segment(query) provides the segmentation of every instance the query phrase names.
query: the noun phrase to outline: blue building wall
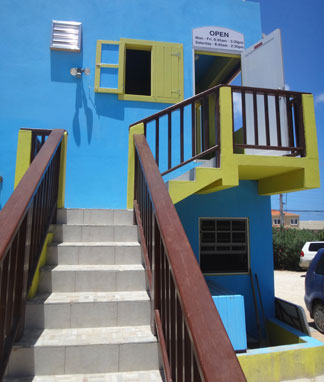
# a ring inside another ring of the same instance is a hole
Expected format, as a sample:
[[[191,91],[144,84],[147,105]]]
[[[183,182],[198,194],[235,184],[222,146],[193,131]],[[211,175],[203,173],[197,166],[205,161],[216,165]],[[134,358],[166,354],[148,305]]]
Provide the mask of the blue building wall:
[[[6,202],[13,190],[17,135],[20,127],[49,129],[60,128],[67,129],[69,136],[67,166],[66,207],[126,207],[127,157],[128,125],[140,119],[164,108],[166,104],[129,101],[119,101],[116,95],[94,93],[94,78],[96,43],[97,39],[118,40],[128,38],[182,43],[184,47],[184,93],[185,99],[192,95],[192,28],[210,25],[226,27],[244,33],[247,47],[261,38],[261,30],[259,4],[240,0],[194,1],[190,0],[162,1],[132,0],[54,0],[2,0],[0,16],[0,124],[0,174],[4,180],[0,194],[0,208]],[[81,53],[50,51],[51,19],[82,22],[83,32]],[[92,74],[79,80],[72,77],[69,72],[71,67],[89,67]]]
[[[272,238],[271,212],[270,197],[258,195],[257,182],[253,181],[241,181],[239,187],[232,188],[215,193],[204,195],[194,195],[176,204],[176,208],[197,259],[199,262],[199,217],[234,217],[249,218],[249,232],[250,266],[255,284],[255,272],[258,276],[264,309],[266,317],[274,317],[274,284]],[[251,335],[257,336],[256,317],[249,274],[238,274],[236,275],[225,275],[207,276],[211,279],[223,287],[237,294],[243,295],[245,305],[247,332]],[[258,308],[261,324],[263,324],[260,306]],[[256,285],[255,286],[257,300],[259,305],[259,298]]]

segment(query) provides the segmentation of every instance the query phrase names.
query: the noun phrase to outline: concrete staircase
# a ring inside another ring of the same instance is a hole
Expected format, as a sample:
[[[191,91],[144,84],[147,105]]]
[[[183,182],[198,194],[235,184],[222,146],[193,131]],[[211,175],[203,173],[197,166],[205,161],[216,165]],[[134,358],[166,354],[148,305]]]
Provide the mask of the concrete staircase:
[[[48,247],[47,258],[47,265],[41,269],[38,295],[27,303],[25,334],[12,351],[5,380],[43,381],[47,382],[62,381],[85,382],[89,381],[122,382],[135,382],[162,381],[159,347],[156,337],[151,333],[150,324],[151,310],[141,252],[136,226],[132,224],[133,218],[133,211],[106,210],[62,209],[58,211],[58,216],[53,243]]]
[[[196,193],[203,194],[219,191],[239,185],[238,171],[224,167],[220,168],[216,168],[216,160],[214,158],[207,160],[198,160],[194,161],[194,165],[196,166],[176,177],[167,181],[166,186],[169,192],[171,199],[174,204],[179,202]]]

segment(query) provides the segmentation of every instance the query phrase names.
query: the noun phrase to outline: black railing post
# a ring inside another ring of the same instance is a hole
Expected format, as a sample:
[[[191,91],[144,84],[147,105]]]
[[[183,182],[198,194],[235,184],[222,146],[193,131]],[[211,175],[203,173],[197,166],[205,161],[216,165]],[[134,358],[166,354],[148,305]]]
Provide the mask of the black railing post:
[[[21,338],[24,332],[25,310],[25,304],[27,297],[28,290],[27,289],[28,283],[29,263],[30,259],[31,239],[32,230],[33,208],[33,202],[32,202],[26,217],[25,237],[24,244],[22,241],[22,247],[24,246],[23,252],[20,254],[21,256],[20,273],[22,282],[21,286],[22,288],[20,305],[19,312],[19,322],[17,326],[17,339]]]

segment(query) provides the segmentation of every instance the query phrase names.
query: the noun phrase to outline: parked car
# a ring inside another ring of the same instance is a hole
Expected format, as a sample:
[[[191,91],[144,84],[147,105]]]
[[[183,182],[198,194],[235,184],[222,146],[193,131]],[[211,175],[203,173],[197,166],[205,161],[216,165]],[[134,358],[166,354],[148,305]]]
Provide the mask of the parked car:
[[[324,248],[324,241],[318,241],[314,242],[306,242],[304,245],[300,254],[300,258],[299,265],[301,268],[306,269],[308,268],[310,263],[313,259],[319,249]]]
[[[324,249],[320,249],[317,253],[312,261],[306,274],[305,283],[305,302],[306,306],[310,313],[310,315],[314,320],[316,328],[322,333],[324,333]]]

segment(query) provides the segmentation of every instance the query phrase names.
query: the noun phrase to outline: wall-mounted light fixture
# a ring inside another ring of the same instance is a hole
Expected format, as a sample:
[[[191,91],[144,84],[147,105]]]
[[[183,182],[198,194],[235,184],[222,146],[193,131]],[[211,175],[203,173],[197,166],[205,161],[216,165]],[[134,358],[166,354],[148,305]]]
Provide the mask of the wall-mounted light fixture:
[[[80,78],[81,78],[82,74],[84,73],[85,75],[89,75],[90,73],[90,69],[88,68],[74,68],[74,67],[70,69],[70,74],[75,77]]]
[[[55,50],[72,51],[76,52],[80,52],[81,48],[81,31],[82,23],[78,22],[68,21],[62,21],[52,20],[52,32],[50,49]]]

